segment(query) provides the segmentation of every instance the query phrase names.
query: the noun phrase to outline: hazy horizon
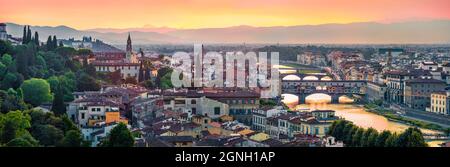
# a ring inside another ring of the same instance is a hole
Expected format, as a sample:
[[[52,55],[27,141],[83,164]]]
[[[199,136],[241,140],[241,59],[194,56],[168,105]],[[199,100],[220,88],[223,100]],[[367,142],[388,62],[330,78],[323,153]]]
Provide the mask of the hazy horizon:
[[[49,35],[54,35],[64,39],[73,38],[80,39],[84,36],[91,36],[111,44],[124,44],[129,32],[130,33],[134,44],[173,44],[204,43],[229,43],[268,44],[446,44],[450,43],[450,19],[446,20],[424,21],[397,22],[393,23],[360,22],[356,23],[287,26],[260,27],[250,26],[237,26],[222,28],[184,29],[162,28],[142,28],[120,29],[104,29],[78,30],[69,26],[31,26],[32,31],[38,31],[42,40]],[[7,27],[8,32],[14,36],[21,37],[23,33],[23,25],[11,23]]]

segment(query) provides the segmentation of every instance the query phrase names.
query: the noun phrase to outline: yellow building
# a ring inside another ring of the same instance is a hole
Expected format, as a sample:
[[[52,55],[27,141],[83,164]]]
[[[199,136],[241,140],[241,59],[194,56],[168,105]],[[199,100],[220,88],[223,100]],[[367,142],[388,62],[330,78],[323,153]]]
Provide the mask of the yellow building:
[[[321,137],[326,135],[326,133],[331,125],[331,123],[328,123],[320,122],[315,119],[309,119],[311,120],[304,121],[302,122],[300,126],[301,126],[300,130],[303,134],[314,135]]]
[[[431,101],[430,110],[428,111],[435,113],[447,115],[449,115],[450,101],[450,92],[436,92],[431,94]]]

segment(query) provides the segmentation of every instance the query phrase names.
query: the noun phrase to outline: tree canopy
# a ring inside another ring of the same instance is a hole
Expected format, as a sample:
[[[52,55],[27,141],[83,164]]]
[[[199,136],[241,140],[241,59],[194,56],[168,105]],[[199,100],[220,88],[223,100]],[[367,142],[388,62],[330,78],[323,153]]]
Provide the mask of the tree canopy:
[[[43,103],[52,101],[52,96],[49,83],[45,80],[43,79],[34,78],[27,80],[22,84],[21,89],[23,90],[24,96],[24,101],[33,105],[34,106],[38,106]]]

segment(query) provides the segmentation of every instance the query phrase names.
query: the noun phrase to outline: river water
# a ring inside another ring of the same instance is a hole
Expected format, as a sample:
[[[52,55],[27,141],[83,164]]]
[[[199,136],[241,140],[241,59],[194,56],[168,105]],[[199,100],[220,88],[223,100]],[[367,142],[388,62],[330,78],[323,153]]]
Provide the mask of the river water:
[[[334,110],[336,115],[344,119],[352,122],[356,125],[361,127],[366,128],[372,127],[380,132],[384,130],[388,130],[392,132],[401,133],[410,126],[402,123],[391,121],[383,116],[379,115],[369,112],[361,105],[352,104],[353,100],[349,98],[345,97],[339,98],[340,104],[329,104],[331,101],[331,97],[325,94],[314,94],[306,97],[306,104],[298,104],[298,97],[294,95],[288,94],[283,94],[283,102],[292,109],[300,111],[323,110]],[[428,142],[429,146],[435,146],[446,141],[432,141]],[[421,129],[422,132],[432,134],[441,132],[427,129]],[[291,79],[295,80],[298,78],[293,78]]]

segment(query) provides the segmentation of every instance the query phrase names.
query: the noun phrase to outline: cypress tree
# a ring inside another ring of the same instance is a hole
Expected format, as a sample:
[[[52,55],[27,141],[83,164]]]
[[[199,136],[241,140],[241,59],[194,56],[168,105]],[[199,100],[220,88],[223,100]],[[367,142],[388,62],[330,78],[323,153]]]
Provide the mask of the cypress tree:
[[[30,28],[30,26],[28,26],[27,30],[27,34],[26,39],[27,37],[27,43],[26,44],[30,43],[32,40],[32,36]]]
[[[39,36],[37,30],[34,35],[34,44],[37,46],[39,46],[40,42],[39,41]]]
[[[65,88],[60,84],[59,84],[56,89],[55,96],[54,94],[54,99],[52,105],[52,110],[56,116],[64,115],[65,111],[66,113],[66,108],[64,102],[64,92],[63,88]]]
[[[53,36],[52,45],[53,49],[56,49],[58,46],[57,40],[56,36]]]
[[[26,44],[26,38],[27,32],[27,28],[25,25],[23,31],[22,44]]]
[[[52,47],[52,40],[51,36],[49,36],[46,43],[47,51],[49,51],[53,50]]]

